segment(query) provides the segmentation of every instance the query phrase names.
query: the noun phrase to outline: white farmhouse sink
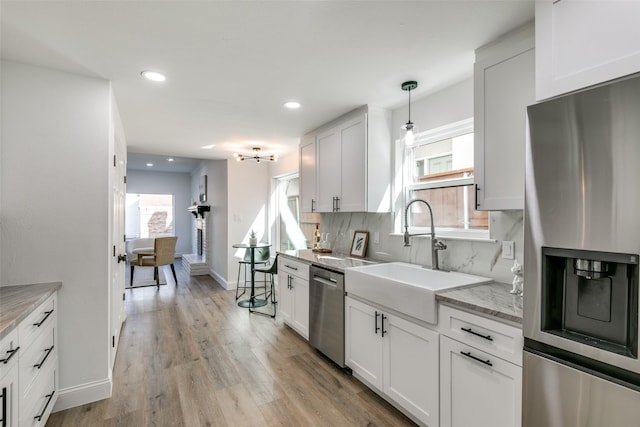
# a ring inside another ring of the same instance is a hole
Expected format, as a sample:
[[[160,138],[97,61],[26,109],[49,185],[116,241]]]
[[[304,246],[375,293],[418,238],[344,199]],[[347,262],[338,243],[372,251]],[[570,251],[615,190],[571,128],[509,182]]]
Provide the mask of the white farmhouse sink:
[[[347,293],[379,304],[416,318],[433,324],[437,324],[437,304],[435,298],[436,292],[464,286],[488,283],[493,279],[460,273],[426,269],[418,265],[398,262],[394,262],[349,268],[345,269],[345,289]]]

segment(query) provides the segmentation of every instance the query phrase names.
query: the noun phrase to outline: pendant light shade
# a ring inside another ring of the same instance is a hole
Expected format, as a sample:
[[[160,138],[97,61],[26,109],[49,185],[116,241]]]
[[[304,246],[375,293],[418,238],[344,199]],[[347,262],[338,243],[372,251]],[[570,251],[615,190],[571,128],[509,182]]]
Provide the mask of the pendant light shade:
[[[411,98],[410,94],[411,90],[415,89],[418,85],[417,81],[408,81],[401,84],[401,89],[409,93],[408,114],[408,121],[401,128],[401,139],[405,141],[405,145],[410,146],[414,144],[415,140],[415,136],[417,132],[417,128],[415,124],[411,121],[410,115],[411,111]]]

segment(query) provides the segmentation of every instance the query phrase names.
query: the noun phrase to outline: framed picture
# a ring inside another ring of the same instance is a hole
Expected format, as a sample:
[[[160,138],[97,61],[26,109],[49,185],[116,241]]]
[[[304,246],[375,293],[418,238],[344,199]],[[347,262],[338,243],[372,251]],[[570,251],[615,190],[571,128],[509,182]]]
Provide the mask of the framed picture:
[[[352,243],[350,254],[351,256],[360,257],[364,257],[366,254],[369,232],[367,231],[355,231]]]
[[[202,203],[206,202],[207,198],[207,175],[202,175],[199,184],[198,188],[199,192],[199,202]]]

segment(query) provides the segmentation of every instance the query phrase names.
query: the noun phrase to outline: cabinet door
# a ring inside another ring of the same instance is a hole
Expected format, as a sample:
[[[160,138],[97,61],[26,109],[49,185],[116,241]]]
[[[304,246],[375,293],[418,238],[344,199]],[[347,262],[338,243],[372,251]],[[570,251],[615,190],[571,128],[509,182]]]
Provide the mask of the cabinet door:
[[[291,323],[292,327],[298,331],[304,338],[308,339],[309,329],[309,283],[308,281],[295,276],[291,276],[292,298],[293,298],[292,307],[293,305]]]
[[[637,21],[640,16],[640,1],[557,1],[535,1],[536,73],[536,99],[541,100],[634,73],[640,71],[640,26]]]
[[[524,208],[524,175],[526,128],[526,107],[534,102],[535,67],[534,49],[523,51],[511,49],[482,61],[476,62],[474,74],[474,143],[475,158],[474,171],[476,186],[476,209],[481,210],[507,210]]]
[[[11,368],[0,376],[0,411],[4,411],[0,415],[3,426],[12,427],[18,427],[18,401],[19,397],[18,372],[18,363],[12,363]],[[5,357],[4,353],[2,356]]]
[[[303,137],[300,146],[300,190],[301,208],[302,212],[313,212],[316,208],[315,204],[317,203],[316,196],[316,145],[315,134]]]
[[[290,287],[291,275],[281,271],[279,271],[278,276],[278,311],[284,322],[291,325],[292,318],[293,296]]]
[[[366,205],[367,185],[367,171],[366,167],[367,153],[367,117],[365,113],[356,118],[345,123],[340,126],[339,130],[341,145],[342,173],[341,171],[342,178],[340,198],[338,202],[339,211],[346,212],[365,212],[367,207]]]
[[[403,407],[427,425],[437,425],[439,418],[439,334],[433,331],[392,315],[385,315],[384,325],[385,333],[383,341],[385,368],[384,392]]]
[[[345,300],[345,364],[372,386],[383,390],[383,376],[382,343],[381,326],[381,313],[368,305],[348,297]]]
[[[340,197],[342,176],[341,175],[341,165],[342,163],[340,141],[340,135],[337,128],[333,128],[328,131],[322,133],[317,136],[317,193],[318,199],[317,212],[333,212],[335,207],[335,198]]]
[[[521,426],[522,369],[515,365],[444,336],[440,337],[440,423],[441,427],[464,427],[471,426],[484,427],[507,426]]]

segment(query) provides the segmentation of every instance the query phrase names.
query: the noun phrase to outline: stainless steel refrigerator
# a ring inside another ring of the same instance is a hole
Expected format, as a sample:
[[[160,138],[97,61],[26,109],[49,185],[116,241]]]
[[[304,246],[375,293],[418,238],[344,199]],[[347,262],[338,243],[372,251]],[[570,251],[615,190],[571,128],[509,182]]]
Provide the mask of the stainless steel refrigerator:
[[[554,426],[640,426],[640,360],[638,356],[638,278],[640,246],[640,76],[620,80],[529,106],[527,111],[529,128],[526,152],[524,251],[524,308],[523,329],[525,340],[523,367],[523,425],[527,427]]]

